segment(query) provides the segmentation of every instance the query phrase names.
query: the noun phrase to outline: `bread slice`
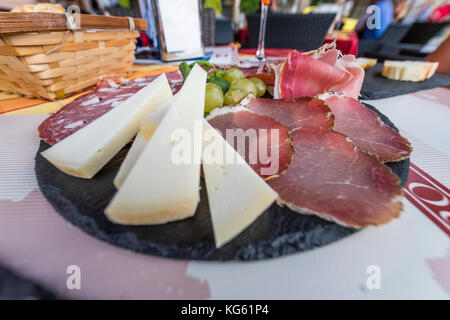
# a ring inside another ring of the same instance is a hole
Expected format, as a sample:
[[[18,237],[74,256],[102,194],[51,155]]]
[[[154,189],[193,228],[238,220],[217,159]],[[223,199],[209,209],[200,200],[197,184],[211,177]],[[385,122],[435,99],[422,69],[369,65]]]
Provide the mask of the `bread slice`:
[[[43,13],[65,13],[66,10],[60,4],[44,3],[40,3],[36,4],[32,4],[24,5],[20,7],[16,7],[11,10],[11,12],[28,13],[42,12]]]
[[[374,58],[372,59],[373,58],[358,57],[356,60],[356,61],[363,69],[367,69],[371,67],[375,66],[378,60]]]
[[[385,60],[382,71],[382,75],[390,79],[394,80],[411,81],[416,82],[423,81],[432,77],[436,71],[439,64],[438,62],[409,61],[399,61]]]

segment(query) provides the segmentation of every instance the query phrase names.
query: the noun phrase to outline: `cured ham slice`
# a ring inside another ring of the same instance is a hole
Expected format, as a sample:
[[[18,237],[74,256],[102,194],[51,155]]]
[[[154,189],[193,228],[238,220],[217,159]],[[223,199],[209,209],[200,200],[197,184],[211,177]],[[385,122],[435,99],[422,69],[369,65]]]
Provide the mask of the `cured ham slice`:
[[[361,89],[364,78],[365,73],[363,68],[357,63],[354,55],[341,55],[341,52],[335,47],[335,43],[330,43],[324,45],[315,52],[313,52],[313,57],[323,62],[325,62],[338,68],[346,71],[352,75],[351,79],[344,85],[337,88],[331,90],[340,92],[346,96],[357,98]]]
[[[268,180],[269,185],[278,193],[280,201],[291,209],[300,213],[316,215],[327,220],[333,221],[342,225],[357,228],[369,225],[377,225],[385,223],[398,216],[402,208],[401,198],[402,190],[399,184],[399,178],[386,166],[382,164],[375,158],[360,151],[343,135],[332,130],[317,128],[301,128],[293,132],[293,145],[295,153],[287,170],[278,176]]]
[[[339,57],[339,50],[338,50],[332,46],[329,49],[325,48],[322,52],[321,48],[317,51],[313,51],[312,53],[312,57],[316,59],[326,63],[330,65],[335,65]]]
[[[320,96],[330,108],[335,117],[334,126],[334,130],[344,134],[350,138],[360,149],[376,157],[383,162],[393,162],[408,158],[412,150],[410,142],[396,131],[382,121],[378,115],[358,101],[349,97],[333,94],[325,94]]]
[[[311,96],[330,91],[335,91],[354,98],[357,98],[361,89],[364,76],[364,70],[357,64],[353,55],[340,56],[340,51],[329,45],[316,51],[307,53],[302,53],[295,50],[291,52],[286,60],[277,71],[276,83],[277,95],[278,98],[296,98],[302,96]]]
[[[214,109],[206,118],[213,127],[220,132],[225,139],[246,161],[260,176],[265,177],[271,176],[283,172],[287,168],[293,154],[293,150],[290,141],[290,136],[289,129],[279,122],[269,117],[255,113],[242,106],[235,107],[226,107]]]
[[[275,74],[273,73],[261,73],[257,74],[250,74],[246,75],[246,78],[258,78],[263,81],[266,85],[267,86],[273,86],[275,82]]]
[[[278,100],[260,98],[248,97],[240,103],[251,110],[256,113],[268,116],[282,123],[290,129],[296,129],[302,127],[310,127],[333,128],[333,122],[334,118],[329,107],[321,100],[315,97],[302,97],[295,99],[276,99]]]
[[[312,96],[332,90],[332,88],[336,89],[346,84],[351,78],[351,74],[318,59],[315,59],[309,55],[302,54],[301,51],[293,50],[289,55],[286,61],[281,67],[277,75],[278,85],[277,83],[278,98],[295,98],[303,96]]]
[[[38,129],[40,138],[49,144],[54,144],[62,140],[92,122],[117,106],[122,102],[129,98],[138,91],[153,81],[159,75],[155,75],[128,81],[114,77],[108,77],[101,80],[97,85],[92,92],[82,95],[65,106],[42,122]],[[179,71],[166,74],[166,75],[174,95],[181,88],[183,79]],[[125,83],[120,85],[116,83],[119,80]]]
[[[357,99],[363,83],[365,72],[363,68],[356,62],[355,56],[351,55],[344,55],[341,59],[337,60],[336,64],[339,68],[344,69],[352,75],[352,79],[345,84],[345,85],[333,91],[340,91],[343,95],[351,97]]]

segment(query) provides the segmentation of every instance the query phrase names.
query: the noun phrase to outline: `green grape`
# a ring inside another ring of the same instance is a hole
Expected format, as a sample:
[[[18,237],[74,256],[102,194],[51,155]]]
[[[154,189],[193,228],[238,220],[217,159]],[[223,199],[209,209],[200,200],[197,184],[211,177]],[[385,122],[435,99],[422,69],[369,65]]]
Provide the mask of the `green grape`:
[[[225,94],[224,99],[224,104],[227,105],[234,105],[239,103],[247,94],[244,92],[240,90],[230,90]]]
[[[224,100],[224,98],[222,90],[220,87],[213,83],[208,83],[206,84],[205,97],[205,112],[211,112],[214,108],[223,106]]]
[[[244,78],[242,79],[236,80],[232,83],[231,84],[229,90],[233,91],[236,90],[240,90],[248,94],[252,93],[255,97],[257,94],[257,88],[255,84],[251,80]]]
[[[214,78],[209,78],[208,81],[209,83],[213,83],[219,86],[224,94],[229,90],[230,84],[222,78],[218,77],[212,77]]]
[[[234,81],[245,77],[244,76],[243,72],[240,69],[236,68],[231,68],[229,69],[228,69],[223,77],[223,79],[230,83],[230,84]]]
[[[266,86],[264,82],[261,79],[257,78],[252,78],[248,79],[251,80],[255,85],[257,89],[257,93],[256,97],[260,97],[264,96],[264,95],[266,91]]]

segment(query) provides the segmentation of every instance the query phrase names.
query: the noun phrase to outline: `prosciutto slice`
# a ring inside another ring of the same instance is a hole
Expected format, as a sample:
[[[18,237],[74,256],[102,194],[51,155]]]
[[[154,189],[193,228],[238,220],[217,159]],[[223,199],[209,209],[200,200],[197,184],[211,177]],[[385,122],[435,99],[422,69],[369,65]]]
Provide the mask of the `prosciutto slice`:
[[[363,68],[357,63],[354,55],[344,55],[342,58],[338,59],[335,65],[340,68],[349,72],[352,76],[350,80],[346,84],[333,90],[340,92],[344,95],[357,99],[363,83],[365,73]]]
[[[278,174],[284,171],[288,166],[293,154],[293,150],[290,141],[290,137],[289,128],[277,121],[269,117],[255,113],[242,106],[235,107],[226,107],[214,109],[206,118],[213,127],[219,131],[226,140],[246,161],[260,176],[267,177]]]
[[[358,101],[349,97],[333,94],[325,94],[320,96],[330,108],[335,117],[334,126],[334,130],[344,134],[350,138],[360,149],[374,156],[383,162],[393,162],[408,158],[412,150],[410,142],[396,131],[382,121],[378,115]]]
[[[300,51],[294,50],[289,55],[285,63],[282,65],[277,78],[278,82],[277,86],[279,98],[296,98],[302,96],[312,96],[329,91],[331,88],[345,85],[350,80],[351,75],[347,72],[327,63],[307,55],[302,54]]]
[[[320,128],[301,128],[293,132],[293,145],[295,153],[287,170],[278,176],[268,180],[269,185],[278,193],[280,202],[286,205],[291,209],[300,213],[316,215],[327,220],[333,221],[342,225],[357,228],[369,225],[377,225],[385,223],[398,216],[402,208],[401,198],[402,190],[399,184],[399,178],[386,166],[382,164],[375,158],[360,151],[343,135],[334,131]]]
[[[364,70],[357,64],[353,55],[340,56],[340,51],[329,45],[317,51],[306,53],[294,50],[290,53],[287,59],[276,72],[276,98],[296,98],[302,96],[312,96],[331,91],[335,91],[354,98],[357,98],[361,89],[364,76]]]
[[[302,97],[295,99],[276,99],[278,100],[259,98],[249,97],[241,103],[254,112],[260,114],[268,116],[282,123],[290,129],[296,129],[302,127],[319,127],[327,129],[333,127],[334,118],[329,107],[321,100],[315,97]]]

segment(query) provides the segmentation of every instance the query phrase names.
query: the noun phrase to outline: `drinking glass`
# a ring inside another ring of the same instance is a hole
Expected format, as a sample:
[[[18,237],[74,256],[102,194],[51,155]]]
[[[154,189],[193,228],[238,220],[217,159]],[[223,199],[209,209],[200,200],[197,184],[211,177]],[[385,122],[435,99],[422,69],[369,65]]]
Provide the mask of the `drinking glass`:
[[[264,49],[265,37],[267,21],[268,9],[271,1],[269,0],[261,0],[261,11],[260,26],[258,42],[258,45],[256,53],[256,58],[261,61],[267,60],[266,59],[265,53]]]

